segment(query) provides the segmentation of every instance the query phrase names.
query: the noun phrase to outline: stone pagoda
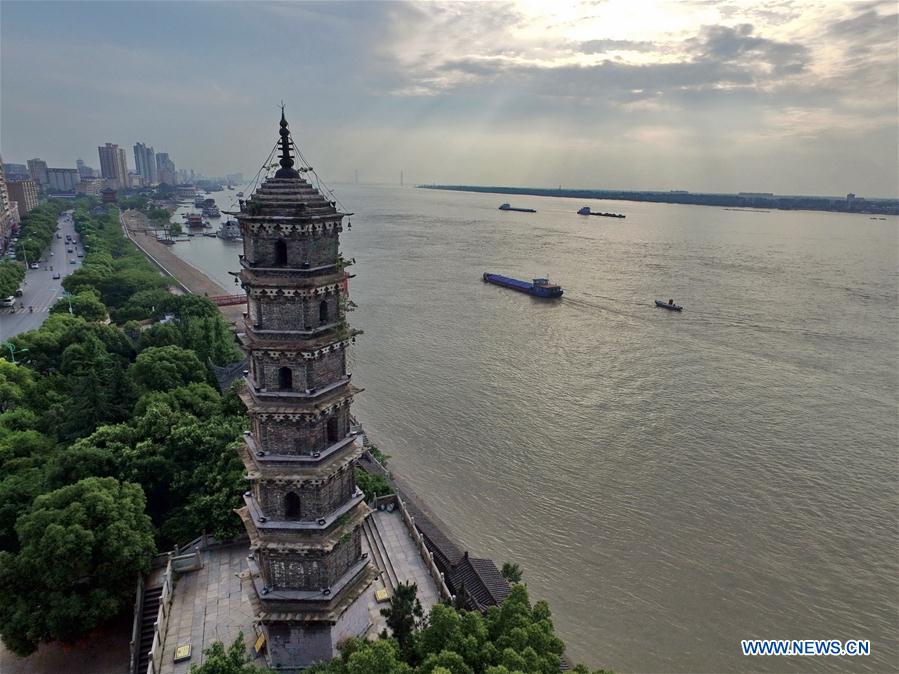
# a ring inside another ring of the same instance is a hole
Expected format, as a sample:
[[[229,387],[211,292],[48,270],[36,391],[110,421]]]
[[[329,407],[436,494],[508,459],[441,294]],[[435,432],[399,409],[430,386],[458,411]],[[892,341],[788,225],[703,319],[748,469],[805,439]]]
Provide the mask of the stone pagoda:
[[[245,244],[239,277],[247,294],[248,308],[242,340],[250,358],[242,397],[251,421],[239,451],[251,488],[244,494],[245,506],[238,510],[250,539],[249,569],[254,587],[251,597],[257,622],[266,640],[266,661],[272,669],[291,671],[334,656],[336,644],[348,637],[359,636],[370,626],[367,602],[360,599],[376,575],[362,551],[362,525],[370,511],[354,478],[354,467],[363,450],[351,428],[350,403],[359,389],[351,385],[346,360],[348,346],[354,335],[345,322],[346,293],[345,274],[338,244],[345,214],[302,177],[309,168],[295,169],[290,135],[283,111],[280,123],[280,167],[235,212]]]

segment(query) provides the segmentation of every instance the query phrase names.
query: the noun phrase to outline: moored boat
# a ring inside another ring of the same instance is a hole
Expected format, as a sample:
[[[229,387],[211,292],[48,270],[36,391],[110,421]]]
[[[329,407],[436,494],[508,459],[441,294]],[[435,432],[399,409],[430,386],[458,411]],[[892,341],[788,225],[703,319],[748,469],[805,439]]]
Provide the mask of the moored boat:
[[[679,312],[683,310],[683,307],[674,303],[673,299],[669,299],[667,303],[661,300],[655,300],[656,306],[670,310]]]
[[[482,277],[484,282],[494,284],[541,298],[557,298],[562,296],[563,291],[559,285],[551,283],[547,278],[537,278],[530,282],[515,279],[496,274],[487,273],[485,272]]]
[[[219,229],[216,234],[219,238],[229,241],[242,241],[241,233],[238,221],[235,219],[228,219]]]
[[[519,208],[513,207],[508,203],[504,203],[500,205],[499,210],[507,211],[522,212],[535,213],[536,211],[535,209],[523,208]]]

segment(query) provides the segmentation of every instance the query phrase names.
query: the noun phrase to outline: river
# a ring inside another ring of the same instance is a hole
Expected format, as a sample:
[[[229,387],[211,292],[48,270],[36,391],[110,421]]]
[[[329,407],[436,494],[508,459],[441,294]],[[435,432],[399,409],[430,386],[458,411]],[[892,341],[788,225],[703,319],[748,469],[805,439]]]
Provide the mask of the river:
[[[475,555],[520,563],[532,596],[549,600],[558,631],[576,660],[622,672],[893,671],[899,662],[899,538],[897,534],[897,355],[897,220],[817,212],[745,212],[710,207],[624,202],[590,202],[594,210],[625,213],[623,220],[575,215],[584,203],[570,199],[515,196],[513,206],[536,208],[536,214],[497,211],[509,196],[342,184],[335,192],[354,215],[341,240],[346,258],[355,258],[351,323],[365,331],[352,352],[353,381],[367,389],[354,404],[355,413],[400,473]],[[872,655],[858,658],[744,658],[739,643],[745,638],[871,639]],[[175,252],[231,289],[241,245],[200,237],[174,246]],[[565,288],[564,300],[549,303],[480,282],[484,270],[522,278],[548,275]],[[653,307],[656,298],[684,304],[682,315]],[[233,192],[212,194],[224,209],[231,203]]]

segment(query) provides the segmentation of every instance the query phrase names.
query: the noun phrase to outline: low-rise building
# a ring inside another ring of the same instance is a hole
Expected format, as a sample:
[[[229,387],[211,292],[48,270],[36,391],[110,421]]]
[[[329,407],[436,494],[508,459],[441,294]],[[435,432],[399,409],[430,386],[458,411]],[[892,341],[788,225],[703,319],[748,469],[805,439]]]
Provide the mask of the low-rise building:
[[[89,196],[99,196],[103,189],[108,186],[108,181],[101,178],[92,177],[90,178],[82,178],[81,182],[74,187],[77,194],[81,194]]]

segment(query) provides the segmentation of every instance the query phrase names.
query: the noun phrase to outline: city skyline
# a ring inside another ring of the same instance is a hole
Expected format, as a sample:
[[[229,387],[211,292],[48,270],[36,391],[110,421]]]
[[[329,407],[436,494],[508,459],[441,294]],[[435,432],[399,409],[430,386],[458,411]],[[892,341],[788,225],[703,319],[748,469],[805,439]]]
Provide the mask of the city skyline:
[[[459,183],[718,192],[765,191],[787,194],[897,196],[896,15],[892,3],[727,2],[642,3],[612,1],[551,8],[546,4],[274,3],[3,3],[0,150],[14,163],[40,156],[52,166],[69,166],[106,141],[130,149],[137,141],[168,149],[178,164],[208,175],[256,174],[267,130],[257,120],[276,115],[281,98],[295,121],[297,142],[321,175],[332,182],[353,182],[357,169],[363,182],[395,182],[402,170],[408,183]]]

